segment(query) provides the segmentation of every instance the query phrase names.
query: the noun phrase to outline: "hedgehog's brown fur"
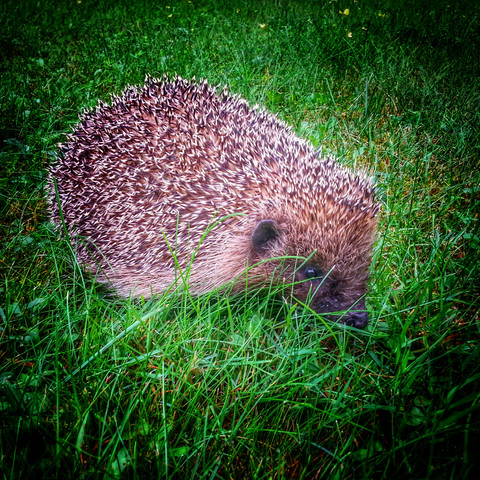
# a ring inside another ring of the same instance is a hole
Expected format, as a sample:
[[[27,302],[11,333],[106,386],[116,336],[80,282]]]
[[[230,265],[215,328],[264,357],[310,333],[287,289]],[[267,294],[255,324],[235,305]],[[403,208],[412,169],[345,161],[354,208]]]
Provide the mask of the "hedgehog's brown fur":
[[[66,227],[71,234],[80,234],[84,240],[76,242],[79,259],[92,270],[100,269],[120,294],[148,295],[166,290],[190,264],[189,288],[192,293],[206,292],[240,278],[233,289],[245,288],[245,267],[254,265],[248,272],[248,286],[272,280],[282,281],[295,279],[294,296],[303,302],[313,294],[311,306],[320,313],[352,309],[364,310],[364,297],[378,209],[370,182],[341,167],[331,158],[321,158],[311,145],[300,139],[278,118],[223,90],[219,93],[205,82],[190,82],[177,77],[172,80],[147,78],[144,87],[129,87],[109,105],[101,103],[96,110],[85,114],[60,151],[58,162],[50,171],[49,187],[52,219],[61,224],[54,184],[55,178]],[[367,313],[347,313],[342,321],[358,326],[366,325]],[[287,256],[307,258],[305,263],[291,259],[261,260]],[[177,265],[171,252],[176,251]],[[211,232],[203,236],[210,224]]]

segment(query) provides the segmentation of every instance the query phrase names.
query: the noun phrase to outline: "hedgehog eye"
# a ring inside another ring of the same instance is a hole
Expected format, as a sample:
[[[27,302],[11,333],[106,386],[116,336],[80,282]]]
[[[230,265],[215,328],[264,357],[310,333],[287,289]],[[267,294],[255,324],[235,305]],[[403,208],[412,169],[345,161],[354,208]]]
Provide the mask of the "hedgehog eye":
[[[320,269],[316,267],[311,266],[307,266],[304,270],[304,274],[305,278],[310,280],[313,279],[321,278],[322,277],[322,273]]]

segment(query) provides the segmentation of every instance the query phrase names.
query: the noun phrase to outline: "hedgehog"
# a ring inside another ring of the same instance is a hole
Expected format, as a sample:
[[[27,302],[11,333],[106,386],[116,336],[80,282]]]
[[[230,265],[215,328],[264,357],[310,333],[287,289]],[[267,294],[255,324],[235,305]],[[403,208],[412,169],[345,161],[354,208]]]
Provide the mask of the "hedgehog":
[[[372,182],[364,174],[352,172],[293,133],[291,128],[276,116],[219,86],[215,87],[206,82],[166,76],[159,79],[147,77],[143,86],[128,86],[121,94],[85,113],[60,147],[56,163],[49,168],[48,192],[51,218],[75,243],[77,259],[102,282],[107,282],[122,296],[131,295],[148,298],[188,279],[188,292],[197,295],[228,287],[233,292],[287,282],[293,299],[329,319],[358,328],[366,327],[368,320],[365,299],[379,207]]]

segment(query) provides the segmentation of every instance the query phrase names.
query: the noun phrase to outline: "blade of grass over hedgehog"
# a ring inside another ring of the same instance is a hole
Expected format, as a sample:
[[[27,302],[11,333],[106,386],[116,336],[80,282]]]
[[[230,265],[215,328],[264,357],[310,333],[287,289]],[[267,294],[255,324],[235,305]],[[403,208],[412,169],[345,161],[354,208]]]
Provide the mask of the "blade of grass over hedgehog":
[[[205,241],[208,235],[218,226],[223,222],[231,218],[245,216],[242,214],[230,214],[220,218],[217,211],[216,213],[207,226],[205,231],[201,236],[197,244],[193,249],[185,268],[183,267],[184,263],[181,258],[179,260],[178,236],[180,228],[180,217],[177,213],[177,221],[173,246],[164,231],[162,234],[163,240],[174,262],[175,274],[173,285],[179,286],[179,279],[181,287],[180,292],[185,289],[186,292],[190,292],[188,288],[184,288],[190,283],[190,277],[193,265],[200,248]],[[191,228],[189,224],[188,228],[189,232]]]

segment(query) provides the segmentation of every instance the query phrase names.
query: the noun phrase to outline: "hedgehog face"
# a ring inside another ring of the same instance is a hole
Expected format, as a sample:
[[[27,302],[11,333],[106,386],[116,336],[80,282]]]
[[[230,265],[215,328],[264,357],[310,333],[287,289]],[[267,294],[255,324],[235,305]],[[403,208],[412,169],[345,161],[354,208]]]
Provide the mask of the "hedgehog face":
[[[329,272],[325,272],[315,264],[307,263],[296,270],[294,278],[295,280],[293,295],[300,300],[304,302],[309,301],[311,308],[318,313],[325,314],[326,318],[351,326],[358,328],[365,328],[368,322],[368,316],[366,309],[364,295],[366,291],[366,286],[358,285],[354,287],[346,285],[346,280],[333,270]]]
[[[328,265],[323,255],[314,255],[303,261],[286,260],[280,264],[276,261],[269,261],[264,264],[265,273],[267,277],[272,275],[292,283],[293,296],[303,303],[308,303],[313,310],[331,320],[359,328],[365,328],[368,322],[368,316],[365,305],[366,281],[368,277],[368,262],[359,262],[355,259],[336,265]],[[284,244],[285,237],[279,222],[272,220],[262,220],[257,224],[251,237],[252,249],[257,258],[264,259],[278,257],[288,254],[288,247]]]

